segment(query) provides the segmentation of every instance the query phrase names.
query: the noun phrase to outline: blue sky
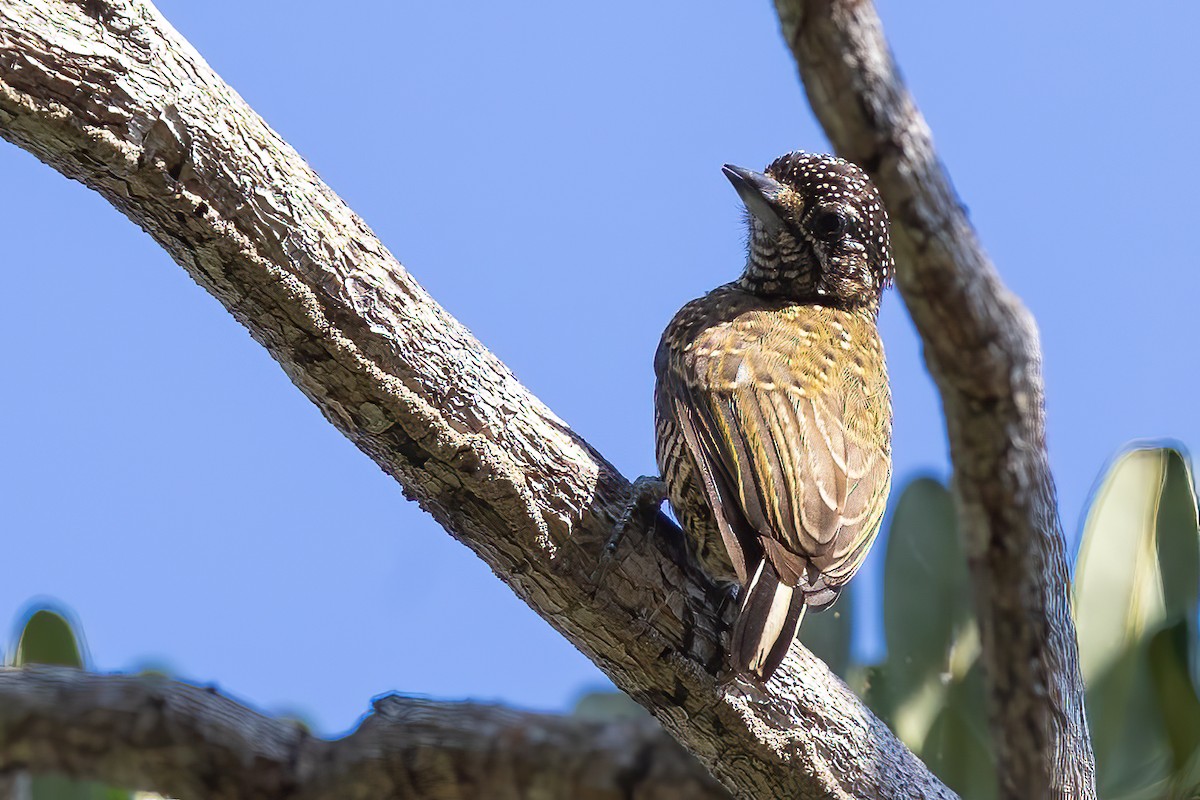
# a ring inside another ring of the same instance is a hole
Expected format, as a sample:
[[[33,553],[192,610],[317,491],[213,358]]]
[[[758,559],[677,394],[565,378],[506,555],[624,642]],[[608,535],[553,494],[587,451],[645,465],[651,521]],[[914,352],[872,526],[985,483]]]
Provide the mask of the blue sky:
[[[6,562],[0,586],[0,619],[18,620],[29,601],[49,596],[78,614],[97,667],[112,670],[156,666],[220,687],[267,710],[300,713],[328,733],[349,728],[375,695],[390,690],[559,710],[605,678],[332,428],[247,333],[146,236],[97,196],[7,144],[0,146],[0,228],[9,281],[0,334],[8,343],[0,416],[0,493]],[[419,281],[563,418],[631,477],[653,471],[651,359],[660,331],[681,303],[737,275],[743,260],[740,204],[719,170],[724,161],[758,168],[789,149],[828,149],[808,109],[769,3],[344,3],[333,13],[325,3],[162,0],[158,7],[223,77],[361,214]],[[1196,102],[1198,5],[1152,2],[1118,13],[1093,3],[888,3],[880,6],[894,49],[974,221],[1004,277],[1038,317],[1045,353],[1051,458],[1072,550],[1088,493],[1105,462],[1129,440],[1169,437],[1194,446],[1200,439],[1197,411]],[[895,397],[897,479],[948,469],[940,409],[898,294],[890,294],[881,317]],[[874,558],[860,581],[869,591],[876,579]]]

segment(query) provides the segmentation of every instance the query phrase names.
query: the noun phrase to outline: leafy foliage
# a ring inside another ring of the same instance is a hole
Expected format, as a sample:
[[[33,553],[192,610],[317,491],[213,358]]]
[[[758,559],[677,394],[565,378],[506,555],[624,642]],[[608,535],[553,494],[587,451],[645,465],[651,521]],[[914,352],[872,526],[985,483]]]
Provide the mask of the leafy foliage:
[[[1076,568],[1074,606],[1101,796],[1118,800],[1194,800],[1200,796],[1200,696],[1196,666],[1200,659],[1200,525],[1192,476],[1186,457],[1176,449],[1140,447],[1123,454],[1105,472],[1087,514]],[[939,481],[919,477],[901,492],[885,535],[884,628],[888,656],[881,664],[857,664],[852,655],[853,595],[848,595],[830,611],[809,616],[801,630],[802,641],[861,693],[867,703],[952,789],[972,800],[996,797],[995,765],[990,750],[980,652],[969,577],[952,496]],[[21,630],[12,663],[86,667],[86,652],[67,616],[46,608],[34,610]],[[126,800],[130,793],[56,776],[38,776],[31,781],[34,800]],[[622,693],[594,692],[581,696],[574,713],[592,719],[617,719],[646,714]]]
[[[82,669],[86,667],[86,651],[74,626],[66,614],[49,608],[41,607],[34,609],[21,629],[12,662],[14,666],[37,664],[60,666]],[[133,800],[131,793],[88,781],[78,781],[62,775],[36,775],[29,779],[28,797],[34,800]]]
[[[1146,798],[1195,798],[1200,787],[1200,711],[1195,664],[1198,657],[1197,616],[1200,605],[1200,533],[1192,478],[1186,458],[1175,449],[1142,447],[1128,451],[1110,466],[1097,489],[1086,518],[1075,577],[1075,612],[1101,796],[1123,800]],[[996,796],[995,767],[989,750],[984,688],[967,572],[950,493],[936,481],[917,479],[901,493],[888,532],[884,584],[887,661],[867,667],[851,664],[846,674],[852,683],[856,670],[865,670],[869,682],[863,698],[947,784],[967,798],[991,798]]]
[[[1101,796],[1117,800],[1197,800],[1200,796],[1200,695],[1197,691],[1197,663],[1200,659],[1197,624],[1200,613],[1200,528],[1192,476],[1186,457],[1174,448],[1137,447],[1125,453],[1106,469],[1087,514],[1076,568],[1074,605]],[[883,622],[888,656],[881,664],[857,663],[850,646],[856,598],[852,588],[832,610],[806,618],[800,634],[802,642],[857,690],[871,708],[952,788],[965,798],[988,800],[997,796],[995,766],[990,747],[982,666],[970,581],[953,499],[945,485],[927,477],[911,481],[899,496],[886,531]],[[580,705],[622,712],[629,706],[591,694]]]

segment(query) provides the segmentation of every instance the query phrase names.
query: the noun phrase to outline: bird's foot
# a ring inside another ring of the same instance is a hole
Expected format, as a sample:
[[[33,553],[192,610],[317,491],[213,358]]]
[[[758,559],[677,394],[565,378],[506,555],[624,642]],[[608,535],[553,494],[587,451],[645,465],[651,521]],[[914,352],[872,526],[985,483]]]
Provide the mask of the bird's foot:
[[[592,576],[592,581],[597,589],[615,562],[614,557],[626,533],[632,528],[648,531],[652,531],[656,523],[658,510],[666,497],[666,484],[658,477],[642,476],[635,480],[624,511],[614,525],[611,533],[605,544],[596,572]]]
[[[605,545],[605,552],[608,557],[614,555],[625,535],[632,526],[648,531],[652,529],[659,510],[667,495],[666,483],[658,476],[641,476],[634,481],[628,501],[623,513],[614,526],[613,531]]]

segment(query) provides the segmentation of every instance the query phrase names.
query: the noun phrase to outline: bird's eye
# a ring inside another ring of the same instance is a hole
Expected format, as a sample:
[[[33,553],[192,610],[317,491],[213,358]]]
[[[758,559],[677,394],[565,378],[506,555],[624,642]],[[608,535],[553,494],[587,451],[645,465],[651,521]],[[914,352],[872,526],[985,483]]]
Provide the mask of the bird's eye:
[[[842,236],[849,227],[849,218],[845,213],[839,210],[823,210],[814,214],[810,224],[810,232],[817,238],[827,241],[832,241]]]

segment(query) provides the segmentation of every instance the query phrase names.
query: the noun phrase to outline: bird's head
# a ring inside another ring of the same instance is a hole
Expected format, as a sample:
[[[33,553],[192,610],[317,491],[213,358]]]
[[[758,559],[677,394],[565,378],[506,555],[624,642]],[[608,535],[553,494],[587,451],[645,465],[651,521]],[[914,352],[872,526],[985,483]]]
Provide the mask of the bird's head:
[[[729,165],[722,168],[746,206],[749,218],[749,256],[741,283],[756,294],[849,307],[877,308],[882,291],[890,282],[894,271],[886,211],[872,182],[858,166],[837,157],[795,151],[778,158],[761,173]]]

